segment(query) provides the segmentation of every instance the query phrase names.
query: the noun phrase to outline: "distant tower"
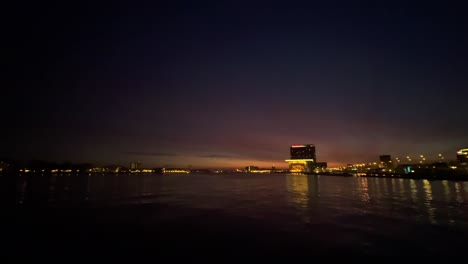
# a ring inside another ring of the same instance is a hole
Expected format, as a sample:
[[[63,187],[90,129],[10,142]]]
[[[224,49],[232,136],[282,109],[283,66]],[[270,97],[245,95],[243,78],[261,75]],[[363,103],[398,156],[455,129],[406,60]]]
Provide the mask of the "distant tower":
[[[141,161],[134,161],[136,162],[132,162],[130,165],[130,169],[135,170],[136,170],[141,168]]]

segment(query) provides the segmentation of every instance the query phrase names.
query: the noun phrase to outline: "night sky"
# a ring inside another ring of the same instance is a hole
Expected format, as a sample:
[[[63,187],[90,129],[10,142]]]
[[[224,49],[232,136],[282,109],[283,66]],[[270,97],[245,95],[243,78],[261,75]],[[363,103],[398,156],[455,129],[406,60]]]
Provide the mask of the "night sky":
[[[0,155],[25,160],[33,158],[54,161],[88,162],[123,164],[136,160],[142,161],[144,166],[241,167],[249,165],[286,167],[290,144],[316,144],[318,161],[329,161],[329,166],[358,162],[376,161],[379,154],[390,154],[394,157],[423,154],[430,157],[442,153],[449,159],[455,159],[455,150],[468,146],[468,18],[465,7],[447,4],[444,0],[434,4],[424,2],[411,4],[406,1],[335,2],[327,1],[296,3],[292,1],[258,3],[234,1],[230,3],[190,1],[158,1],[143,4],[116,2],[105,3],[48,4],[39,1],[10,8],[15,17],[9,24],[14,61],[8,67],[8,77],[14,80],[2,94],[2,133]]]

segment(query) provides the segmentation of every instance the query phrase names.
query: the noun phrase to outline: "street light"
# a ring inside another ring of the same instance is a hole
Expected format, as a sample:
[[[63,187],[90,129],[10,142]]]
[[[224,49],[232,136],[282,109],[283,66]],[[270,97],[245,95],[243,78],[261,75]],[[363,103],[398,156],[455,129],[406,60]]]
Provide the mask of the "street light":
[[[410,156],[406,156],[406,157],[408,161],[409,162],[413,161],[412,160]]]
[[[444,160],[444,156],[442,154],[438,154],[439,158],[441,161]]]

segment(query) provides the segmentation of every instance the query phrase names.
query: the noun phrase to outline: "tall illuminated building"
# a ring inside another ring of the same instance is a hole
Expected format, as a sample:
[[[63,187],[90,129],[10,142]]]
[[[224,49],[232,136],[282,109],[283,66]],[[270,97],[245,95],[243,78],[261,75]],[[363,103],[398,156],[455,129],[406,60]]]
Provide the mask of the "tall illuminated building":
[[[309,145],[292,145],[290,148],[290,155],[291,159],[311,159],[314,163],[316,160],[316,150],[315,145],[311,144],[307,144]]]
[[[292,145],[290,148],[290,159],[286,160],[289,164],[289,168],[291,172],[300,172],[298,173],[307,172],[313,172],[319,168],[326,168],[326,163],[320,162],[322,163],[317,163],[316,156],[316,149],[314,144],[306,144],[304,145]]]
[[[458,151],[457,152],[457,159],[460,165],[468,165],[468,148],[464,148],[466,149],[461,149]]]

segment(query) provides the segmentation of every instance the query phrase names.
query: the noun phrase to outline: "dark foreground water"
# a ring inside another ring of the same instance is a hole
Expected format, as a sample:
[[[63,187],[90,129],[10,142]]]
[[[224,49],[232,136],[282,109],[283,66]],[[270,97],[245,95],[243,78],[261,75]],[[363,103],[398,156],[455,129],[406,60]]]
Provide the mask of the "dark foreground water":
[[[373,178],[278,174],[176,174],[168,175],[92,175],[82,188],[82,194],[58,193],[59,188],[66,190],[73,189],[69,182],[61,183],[59,179],[49,180],[48,192],[37,194],[43,202],[37,203],[25,193],[26,187],[20,184],[16,207],[3,218],[14,220],[2,226],[7,230],[2,237],[4,254],[15,257],[28,256],[60,260],[100,256],[108,259],[141,258],[155,262],[159,260],[214,260],[219,262],[236,261],[253,258],[277,260],[281,258],[313,258],[317,256],[343,257],[385,255],[406,255],[433,256],[464,255],[468,241],[468,183],[463,182]]]

